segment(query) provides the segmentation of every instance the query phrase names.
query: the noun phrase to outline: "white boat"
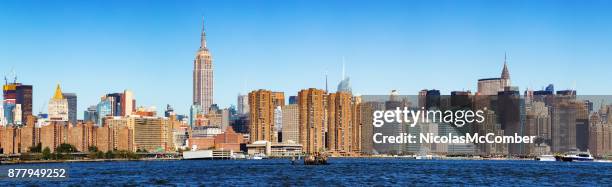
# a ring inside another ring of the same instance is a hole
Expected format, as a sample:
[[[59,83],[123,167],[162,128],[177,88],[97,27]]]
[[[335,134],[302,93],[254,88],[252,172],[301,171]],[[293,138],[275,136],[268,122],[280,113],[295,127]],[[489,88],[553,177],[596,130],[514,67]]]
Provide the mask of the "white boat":
[[[250,158],[254,160],[259,160],[267,158],[266,157],[266,155],[264,154],[255,154]]]
[[[565,155],[561,157],[562,161],[573,162],[590,162],[594,161],[594,159],[590,153],[586,152],[570,152]]]
[[[543,161],[556,161],[556,159],[554,155],[542,155],[538,157],[537,156],[536,160]]]
[[[420,160],[430,160],[439,159],[440,157],[436,155],[431,155],[427,154],[429,155],[418,155],[414,157],[415,159]]]

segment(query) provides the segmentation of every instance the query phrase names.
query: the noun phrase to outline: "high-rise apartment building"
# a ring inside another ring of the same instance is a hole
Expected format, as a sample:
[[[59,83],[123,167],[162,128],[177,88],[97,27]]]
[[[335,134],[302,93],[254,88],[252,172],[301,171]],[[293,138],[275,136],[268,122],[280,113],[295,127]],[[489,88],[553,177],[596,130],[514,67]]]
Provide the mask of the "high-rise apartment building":
[[[372,114],[376,111],[384,110],[385,106],[384,102],[370,101],[361,104],[360,116],[360,120],[363,124],[361,131],[361,152],[367,154],[371,154],[375,153],[374,144],[372,137],[374,133],[374,127],[373,125],[374,119]]]
[[[109,127],[111,137],[107,138],[111,141],[110,146],[115,150],[119,150],[136,151],[136,145],[134,137],[134,133],[136,117],[111,117],[105,120],[105,125]]]
[[[285,106],[285,101],[284,92],[272,92],[272,101],[274,108],[280,106],[281,108]]]
[[[353,134],[353,122],[352,124],[353,116],[352,118],[353,113],[352,96],[350,92],[338,92],[336,93],[332,93],[327,96],[327,118],[328,129],[327,138],[327,146],[328,150],[343,153],[352,152]]]
[[[43,149],[48,147],[53,153],[57,147],[61,144],[66,142],[66,136],[67,120],[63,121],[52,121],[49,125],[43,126],[41,127],[41,131],[40,135],[41,139],[41,145]]]
[[[205,115],[208,111],[208,109],[213,103],[213,70],[212,57],[206,45],[206,35],[204,29],[204,23],[202,23],[201,40],[200,48],[197,53],[194,61],[193,78],[193,104],[198,105],[202,108]]]
[[[298,93],[299,121],[299,127],[300,139],[299,143],[303,146],[303,151],[307,153],[314,153],[323,151],[325,147],[325,131],[326,127],[325,120],[325,112],[326,94],[325,90],[311,88],[309,89],[302,90]]]
[[[362,145],[361,141],[362,133],[362,127],[365,125],[371,125],[371,123],[369,124],[364,124],[362,120],[362,112],[361,114],[362,106],[362,100],[361,96],[354,96],[352,99],[352,106],[351,110],[352,114],[351,125],[351,140],[352,142],[350,147],[352,152],[357,153],[361,153],[362,151]]]
[[[267,90],[257,90],[249,93],[249,111],[250,121],[249,125],[250,133],[250,141],[251,143],[256,141],[263,140],[271,142],[277,142],[276,136],[274,133],[274,110],[273,95],[271,91]]]

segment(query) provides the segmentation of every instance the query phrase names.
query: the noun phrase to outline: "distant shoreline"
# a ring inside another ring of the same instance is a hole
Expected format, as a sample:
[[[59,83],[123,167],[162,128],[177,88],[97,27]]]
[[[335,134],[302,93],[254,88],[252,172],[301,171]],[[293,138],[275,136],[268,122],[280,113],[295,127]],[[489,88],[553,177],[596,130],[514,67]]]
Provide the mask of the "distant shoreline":
[[[30,160],[24,161],[20,160],[14,161],[3,161],[2,160],[1,165],[9,165],[26,164],[30,164],[51,163],[67,163],[88,162],[117,162],[138,161],[155,161],[176,160],[182,160],[182,158],[159,158],[157,159],[90,159],[68,160]]]
[[[162,161],[185,160],[190,160],[192,159],[176,158],[152,158],[130,159],[125,159],[119,158],[117,159],[90,159],[68,160],[30,160],[2,161],[0,165],[8,165],[31,164],[58,163],[67,163],[90,162],[118,162],[141,161]],[[491,158],[473,157],[439,157],[431,159],[420,159],[423,160],[481,160],[504,161],[534,161],[534,158],[500,157]],[[333,159],[391,159],[414,160],[419,160],[414,157],[408,156],[355,156],[351,157],[341,156],[331,157],[329,158]],[[249,159],[199,159],[202,160],[251,160]],[[266,159],[291,159],[288,157],[272,157]],[[603,160],[597,160],[594,162],[612,162],[612,160],[601,159]]]

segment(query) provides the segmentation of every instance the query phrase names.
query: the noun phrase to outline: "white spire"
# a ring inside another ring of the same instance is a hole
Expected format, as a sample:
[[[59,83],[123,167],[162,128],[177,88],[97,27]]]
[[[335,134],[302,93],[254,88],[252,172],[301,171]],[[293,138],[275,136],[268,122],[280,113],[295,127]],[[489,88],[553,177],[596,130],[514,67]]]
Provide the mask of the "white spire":
[[[344,80],[346,78],[345,69],[345,58],[346,57],[342,56],[342,79]]]
[[[202,15],[202,23],[201,38],[201,47],[199,48],[206,48],[206,39],[204,27],[204,18]]]

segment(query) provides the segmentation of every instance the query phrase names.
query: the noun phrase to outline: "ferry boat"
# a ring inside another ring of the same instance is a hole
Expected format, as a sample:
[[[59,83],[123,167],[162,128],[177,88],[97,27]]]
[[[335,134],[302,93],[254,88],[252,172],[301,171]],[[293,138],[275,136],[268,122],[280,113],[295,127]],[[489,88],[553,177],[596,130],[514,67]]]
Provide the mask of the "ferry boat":
[[[594,159],[590,153],[586,152],[571,152],[561,157],[562,162],[563,161],[570,162],[590,162],[594,161]]]
[[[556,157],[553,155],[542,155],[538,157],[536,157],[536,160],[541,161],[557,161]]]

